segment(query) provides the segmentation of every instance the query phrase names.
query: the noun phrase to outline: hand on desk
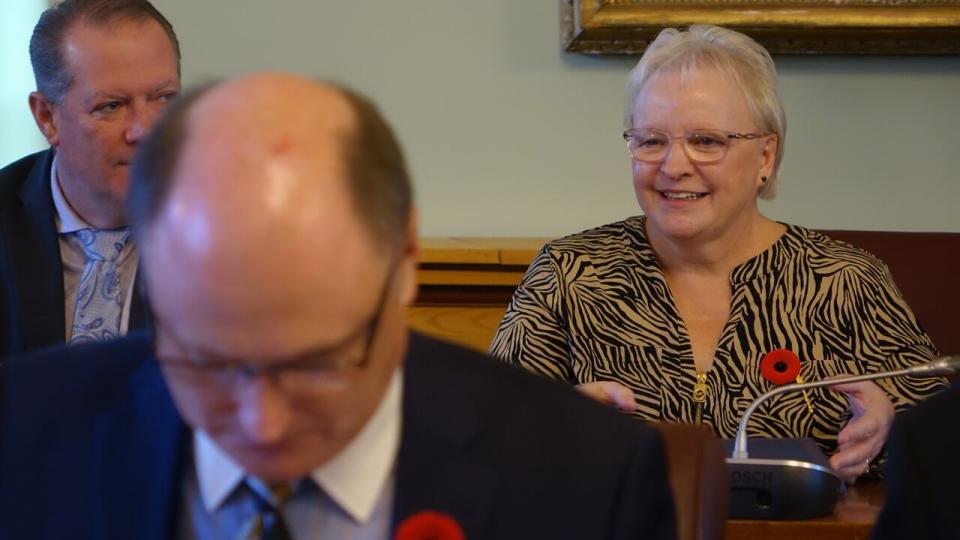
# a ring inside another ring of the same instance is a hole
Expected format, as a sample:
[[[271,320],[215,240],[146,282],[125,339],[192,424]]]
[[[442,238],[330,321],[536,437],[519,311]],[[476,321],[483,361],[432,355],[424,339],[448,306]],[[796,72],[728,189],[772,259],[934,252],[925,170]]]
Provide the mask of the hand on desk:
[[[633,412],[636,408],[636,404],[634,396],[631,390],[625,386],[617,382],[611,381],[599,381],[580,384],[576,386],[577,390],[586,395],[600,402],[627,412]]]
[[[885,442],[894,418],[894,408],[886,392],[873,382],[862,382],[836,385],[831,387],[834,391],[842,392],[848,396],[850,409],[853,415],[849,422],[839,433],[837,452],[830,457],[830,464],[844,481],[852,483],[869,469],[869,462],[879,454]]]

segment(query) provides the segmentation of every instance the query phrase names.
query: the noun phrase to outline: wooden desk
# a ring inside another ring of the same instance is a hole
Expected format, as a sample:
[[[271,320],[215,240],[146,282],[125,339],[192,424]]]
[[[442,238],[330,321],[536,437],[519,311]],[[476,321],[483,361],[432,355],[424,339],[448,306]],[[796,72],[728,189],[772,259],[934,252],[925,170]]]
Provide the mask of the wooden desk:
[[[426,334],[450,340],[484,352],[488,348],[513,293],[528,266],[548,238],[428,238],[421,240],[421,261],[418,273],[419,294],[417,302],[408,311],[408,320],[411,327]]]
[[[725,540],[763,540],[767,539],[786,540],[794,539],[811,540],[867,540],[883,505],[884,495],[882,482],[864,482],[848,488],[847,492],[840,500],[833,516],[813,520],[797,521],[728,520],[725,530]]]

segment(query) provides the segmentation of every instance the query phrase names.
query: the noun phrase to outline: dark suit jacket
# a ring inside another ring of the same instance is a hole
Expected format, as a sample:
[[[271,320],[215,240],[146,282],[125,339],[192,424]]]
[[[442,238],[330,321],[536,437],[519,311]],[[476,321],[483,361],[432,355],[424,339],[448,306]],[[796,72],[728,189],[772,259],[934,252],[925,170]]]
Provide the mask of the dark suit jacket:
[[[55,212],[50,183],[53,150],[46,150],[23,158],[0,170],[0,357],[63,343],[66,330],[63,271],[55,220]],[[145,308],[136,287],[128,326],[131,330],[144,327]]]
[[[874,540],[899,539],[921,540],[932,539],[960,539],[960,524],[957,513],[960,502],[960,474],[956,468],[960,454],[960,387],[955,386],[898,415],[887,444],[889,458],[886,467],[886,503],[873,532]]]
[[[414,335],[405,364],[401,445],[397,465],[394,524],[420,509],[438,509],[456,518],[470,539],[665,539],[674,537],[674,516],[661,441],[653,429],[584,398],[566,386],[543,380],[462,348]],[[112,342],[46,351],[8,362],[0,459],[0,538],[61,539],[167,539],[176,528],[184,463],[190,457],[189,431],[176,411],[145,336],[137,335]]]

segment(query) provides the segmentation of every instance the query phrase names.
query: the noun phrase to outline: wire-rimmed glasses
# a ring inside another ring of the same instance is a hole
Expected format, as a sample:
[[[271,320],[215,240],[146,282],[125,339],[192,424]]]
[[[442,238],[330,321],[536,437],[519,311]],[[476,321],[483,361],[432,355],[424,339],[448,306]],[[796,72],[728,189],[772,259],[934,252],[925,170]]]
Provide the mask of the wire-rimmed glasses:
[[[693,162],[701,164],[718,162],[724,158],[732,142],[738,140],[751,140],[760,138],[770,135],[766,133],[743,133],[706,129],[699,129],[677,136],[673,136],[662,130],[650,128],[635,128],[624,131],[622,136],[626,142],[631,155],[635,159],[642,162],[659,163],[665,158],[674,141],[680,140],[686,156]]]

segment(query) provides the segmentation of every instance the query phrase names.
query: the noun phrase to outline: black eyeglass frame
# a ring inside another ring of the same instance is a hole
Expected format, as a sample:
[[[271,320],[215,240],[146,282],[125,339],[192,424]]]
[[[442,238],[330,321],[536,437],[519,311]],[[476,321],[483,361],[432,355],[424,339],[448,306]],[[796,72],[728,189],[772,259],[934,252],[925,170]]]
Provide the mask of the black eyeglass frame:
[[[150,313],[151,340],[154,361],[161,366],[179,368],[187,368],[210,373],[218,372],[225,373],[232,372],[247,380],[260,376],[275,380],[281,372],[291,371],[337,373],[349,368],[364,369],[369,363],[370,357],[380,326],[385,305],[394,280],[395,266],[391,263],[387,277],[379,295],[376,308],[367,325],[367,336],[362,354],[356,362],[327,367],[307,359],[298,359],[267,364],[258,364],[253,362],[232,360],[212,361],[198,361],[187,358],[162,358],[157,352],[156,336],[158,319],[155,314]]]

